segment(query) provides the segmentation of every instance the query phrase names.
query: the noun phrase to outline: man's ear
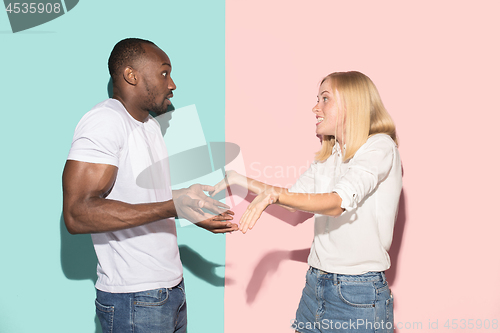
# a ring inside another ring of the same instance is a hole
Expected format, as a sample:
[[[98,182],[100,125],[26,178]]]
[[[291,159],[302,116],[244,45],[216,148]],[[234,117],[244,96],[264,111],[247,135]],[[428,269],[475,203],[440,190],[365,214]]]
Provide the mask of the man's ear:
[[[125,81],[130,84],[135,86],[137,83],[138,79],[136,74],[136,70],[135,70],[129,66],[127,66],[124,70],[123,74],[124,78]]]

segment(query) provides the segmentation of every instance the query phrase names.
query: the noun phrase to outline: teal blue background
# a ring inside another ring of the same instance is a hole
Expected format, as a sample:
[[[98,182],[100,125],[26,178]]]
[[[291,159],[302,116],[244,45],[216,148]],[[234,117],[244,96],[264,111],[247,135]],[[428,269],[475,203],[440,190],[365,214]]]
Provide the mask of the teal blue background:
[[[94,305],[95,257],[88,235],[70,236],[62,225],[61,216],[62,199],[61,176],[76,124],[85,113],[96,104],[108,97],[108,80],[107,59],[114,44],[122,38],[137,37],[152,40],[168,54],[173,64],[172,76],[178,86],[173,102],[176,109],[195,103],[207,141],[224,141],[224,1],[109,1],[83,0],[68,13],[43,25],[15,34],[11,32],[6,13],[0,13],[0,35],[2,75],[0,82],[0,106],[2,121],[0,140],[2,149],[1,166],[1,264],[0,332],[12,333],[35,332],[100,332],[95,323]],[[194,227],[178,229],[184,263],[188,303],[188,332],[223,332],[223,266],[225,259],[225,238]]]

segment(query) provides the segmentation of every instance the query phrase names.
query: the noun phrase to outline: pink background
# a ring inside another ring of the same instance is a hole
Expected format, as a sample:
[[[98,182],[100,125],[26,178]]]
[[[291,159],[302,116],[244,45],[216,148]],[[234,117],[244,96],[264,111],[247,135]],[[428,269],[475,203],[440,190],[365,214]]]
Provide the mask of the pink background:
[[[476,320],[500,320],[500,263],[499,218],[497,214],[499,181],[496,136],[500,119],[499,88],[500,67],[498,1],[420,1],[416,2],[382,1],[226,1],[226,140],[241,145],[248,176],[274,185],[289,186],[313,159],[320,143],[315,136],[315,119],[312,112],[320,80],[331,71],[357,70],[367,74],[377,86],[387,109],[396,122],[404,168],[404,187],[391,255],[393,266],[387,273],[395,299],[395,323],[399,325],[398,332],[437,331],[468,332],[490,332],[494,329],[477,329]],[[225,332],[292,332],[289,325],[294,316],[305,280],[307,265],[305,261],[313,237],[313,219],[296,224],[307,217],[288,214],[279,209],[270,209],[263,214],[255,229],[246,234],[228,234],[225,300]],[[449,329],[444,326],[448,319],[450,327],[454,318],[459,325],[470,319],[474,319],[474,329]],[[238,219],[245,208],[246,203],[236,208]]]

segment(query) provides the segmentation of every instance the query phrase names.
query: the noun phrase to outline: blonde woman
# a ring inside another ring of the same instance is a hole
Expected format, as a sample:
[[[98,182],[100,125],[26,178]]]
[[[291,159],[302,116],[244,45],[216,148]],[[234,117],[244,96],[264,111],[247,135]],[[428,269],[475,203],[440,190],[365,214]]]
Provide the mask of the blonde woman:
[[[271,204],[279,204],[291,210],[298,210],[315,213],[315,234],[308,260],[310,267],[306,276],[306,283],[292,327],[298,332],[393,332],[393,299],[383,272],[391,266],[388,251],[391,244],[402,184],[402,172],[394,123],[384,107],[376,87],[368,77],[358,72],[331,73],[322,80],[318,95],[318,102],[312,110],[317,119],[316,133],[322,137],[322,146],[311,166],[290,189],[275,187],[245,177],[235,172],[228,172],[226,179],[216,185],[214,194],[234,184],[246,187],[257,195],[241,218],[239,228],[244,234],[253,227],[263,211]]]

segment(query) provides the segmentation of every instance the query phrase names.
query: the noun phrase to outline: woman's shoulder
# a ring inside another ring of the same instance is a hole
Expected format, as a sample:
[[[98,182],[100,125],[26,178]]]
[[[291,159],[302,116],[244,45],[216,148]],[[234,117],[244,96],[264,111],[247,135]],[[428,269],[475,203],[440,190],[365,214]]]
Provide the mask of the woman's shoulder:
[[[398,147],[397,146],[393,139],[388,135],[384,133],[379,133],[371,136],[367,139],[366,143],[361,146],[359,150],[361,150],[361,151],[366,149],[370,150],[374,149],[389,150],[393,150]]]
[[[373,135],[368,138],[366,144],[371,143],[371,144],[376,143],[382,143],[389,144],[392,146],[396,146],[396,144],[392,138],[387,134],[383,133],[378,133]]]
[[[356,153],[353,158],[354,160],[359,159],[368,154],[372,155],[373,153],[377,154],[381,154],[385,156],[394,155],[394,151],[397,151],[397,146],[393,139],[389,135],[381,133],[373,135],[369,137],[365,143],[360,147]]]

